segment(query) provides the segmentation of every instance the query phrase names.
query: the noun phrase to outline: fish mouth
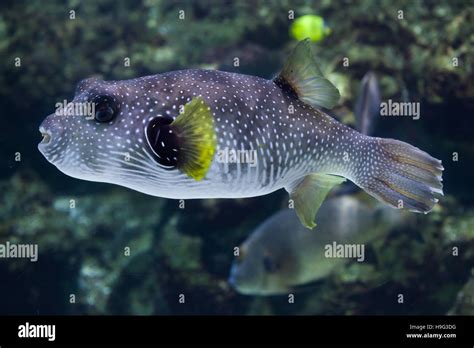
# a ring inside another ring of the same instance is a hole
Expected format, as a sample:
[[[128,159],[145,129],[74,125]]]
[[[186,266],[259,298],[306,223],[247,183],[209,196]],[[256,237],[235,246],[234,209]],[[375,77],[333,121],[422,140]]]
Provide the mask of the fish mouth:
[[[42,135],[42,139],[40,143],[39,142],[39,146],[44,146],[50,143],[52,138],[51,132],[47,130],[44,127],[40,127],[39,130]]]

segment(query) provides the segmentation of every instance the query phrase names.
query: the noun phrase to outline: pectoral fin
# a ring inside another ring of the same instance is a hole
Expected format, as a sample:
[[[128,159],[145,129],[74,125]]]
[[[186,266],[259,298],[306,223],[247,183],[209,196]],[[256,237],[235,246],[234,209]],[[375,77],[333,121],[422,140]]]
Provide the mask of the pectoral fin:
[[[294,203],[294,207],[301,222],[304,226],[310,229],[314,228],[316,226],[315,219],[316,214],[329,191],[335,186],[345,181],[345,179],[341,177],[325,174],[316,173],[308,175],[302,180],[297,183],[292,187],[287,189],[290,194],[290,198]]]
[[[198,181],[204,178],[211,165],[216,149],[217,141],[214,129],[213,118],[211,110],[202,97],[197,97],[185,105],[182,113],[171,123],[170,128],[176,133],[179,140],[179,153],[177,167],[182,171],[192,178]]]

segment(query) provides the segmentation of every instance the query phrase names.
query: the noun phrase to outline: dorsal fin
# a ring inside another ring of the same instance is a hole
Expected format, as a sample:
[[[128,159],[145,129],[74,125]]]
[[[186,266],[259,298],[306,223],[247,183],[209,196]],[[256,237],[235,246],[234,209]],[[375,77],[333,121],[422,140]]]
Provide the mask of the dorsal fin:
[[[316,63],[310,47],[310,40],[306,39],[298,43],[290,55],[282,71],[273,81],[281,88],[287,89],[299,99],[308,104],[314,107],[324,107],[330,109],[338,102],[340,95],[338,90],[329,80],[325,79]]]

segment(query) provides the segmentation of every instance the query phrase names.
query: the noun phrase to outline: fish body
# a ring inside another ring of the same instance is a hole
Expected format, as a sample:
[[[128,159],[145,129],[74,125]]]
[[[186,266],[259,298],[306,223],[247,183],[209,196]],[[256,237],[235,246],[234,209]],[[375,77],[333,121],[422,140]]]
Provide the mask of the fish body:
[[[356,195],[345,195],[327,199],[320,208],[317,218],[318,224],[315,231],[311,231],[300,224],[294,211],[290,209],[282,210],[274,214],[258,226],[242,244],[239,248],[241,255],[232,263],[229,282],[239,293],[251,295],[268,295],[287,294],[299,288],[303,285],[322,279],[335,272],[351,259],[347,258],[328,257],[327,248],[335,243],[339,245],[345,245],[366,244],[397,226],[407,224],[411,221],[409,215],[405,212],[395,210],[379,202],[365,202]]]
[[[340,95],[314,63],[307,40],[296,47],[280,75],[274,80],[225,72],[194,69],[167,73],[122,81],[83,80],[77,88],[73,103],[94,103],[96,111],[95,119],[90,120],[81,115],[67,116],[49,115],[39,128],[46,138],[38,147],[44,156],[66,174],[84,180],[113,183],[155,196],[179,199],[212,198],[238,198],[264,195],[284,187],[289,192],[302,223],[309,228],[316,226],[312,219],[328,191],[346,177],[380,200],[398,208],[403,207],[416,211],[428,212],[437,201],[432,194],[441,192],[441,163],[424,152],[403,142],[366,136],[336,121],[316,106],[332,107]],[[255,162],[223,160],[223,152],[255,154]]]
[[[294,98],[276,85],[273,81],[258,77],[220,71],[191,69],[123,81],[87,80],[79,85],[74,102],[86,102],[100,95],[113,95],[120,105],[120,114],[112,124],[105,126],[96,122],[85,122],[82,117],[49,116],[41,127],[61,134],[60,144],[40,144],[40,150],[61,170],[71,176],[86,180],[111,182],[155,196],[184,199],[199,198],[238,198],[264,195],[283,188],[308,173],[335,169],[343,156],[336,151],[344,148],[336,141],[351,140],[360,135],[319,111]],[[230,149],[257,151],[256,166],[251,166],[247,163],[221,163],[215,158],[204,179],[196,181],[177,169],[163,170],[154,161],[144,135],[147,124],[156,117],[168,116],[175,120],[179,113],[179,108],[199,96],[203,97],[212,111],[217,141],[216,153]],[[124,160],[127,152],[130,156],[130,161]],[[52,157],[57,148],[58,157]],[[295,110],[290,115],[289,108]],[[138,180],[138,176],[143,176],[143,180]],[[131,179],[136,174],[137,180]]]

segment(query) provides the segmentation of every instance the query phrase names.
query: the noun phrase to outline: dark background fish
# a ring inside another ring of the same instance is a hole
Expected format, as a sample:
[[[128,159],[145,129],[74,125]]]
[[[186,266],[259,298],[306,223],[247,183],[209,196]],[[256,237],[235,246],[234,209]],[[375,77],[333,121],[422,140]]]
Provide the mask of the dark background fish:
[[[240,254],[233,263],[228,281],[239,293],[250,295],[286,295],[297,292],[307,284],[323,279],[334,273],[341,272],[341,267],[348,262],[356,262],[369,263],[365,256],[373,239],[386,235],[391,229],[408,224],[413,217],[406,212],[397,211],[378,202],[372,202],[361,199],[360,195],[355,194],[329,198],[323,204],[318,213],[318,227],[312,232],[301,226],[294,212],[289,209],[279,211],[260,224],[240,246]],[[326,256],[327,246],[338,245],[363,245],[364,255],[359,258],[346,256],[341,258]]]

